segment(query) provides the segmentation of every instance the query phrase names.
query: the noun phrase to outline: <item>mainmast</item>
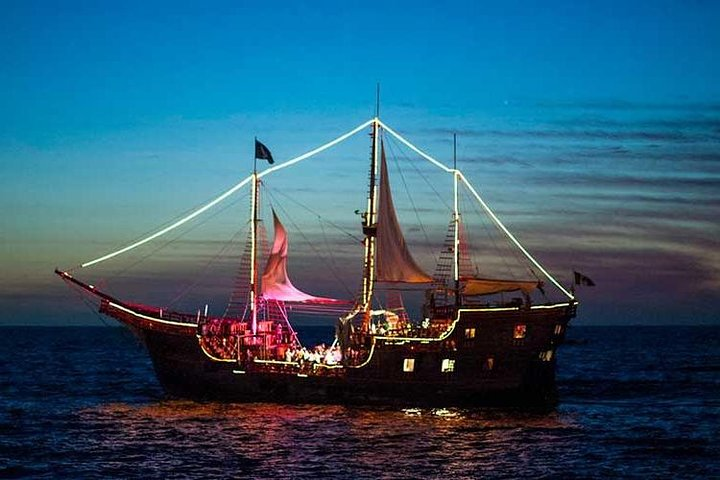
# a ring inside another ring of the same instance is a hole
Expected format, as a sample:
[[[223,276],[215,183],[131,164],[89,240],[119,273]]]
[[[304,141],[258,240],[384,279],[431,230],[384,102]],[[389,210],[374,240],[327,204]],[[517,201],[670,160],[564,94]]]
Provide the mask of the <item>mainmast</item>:
[[[371,138],[372,138],[370,171],[367,209],[363,217],[363,232],[365,236],[365,257],[364,264],[363,285],[361,303],[362,310],[367,314],[372,308],[372,298],[375,280],[375,254],[377,231],[377,198],[378,150],[379,120],[376,116],[372,124]]]

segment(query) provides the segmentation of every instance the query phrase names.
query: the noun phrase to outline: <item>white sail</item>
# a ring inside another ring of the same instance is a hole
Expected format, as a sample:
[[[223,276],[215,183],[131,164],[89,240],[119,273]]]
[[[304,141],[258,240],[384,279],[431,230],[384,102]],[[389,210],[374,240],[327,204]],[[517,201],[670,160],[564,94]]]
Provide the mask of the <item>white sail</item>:
[[[396,215],[390,187],[384,147],[381,142],[381,174],[378,205],[376,270],[377,280],[381,282],[428,283],[432,281],[431,277],[418,266],[407,247],[403,234]]]

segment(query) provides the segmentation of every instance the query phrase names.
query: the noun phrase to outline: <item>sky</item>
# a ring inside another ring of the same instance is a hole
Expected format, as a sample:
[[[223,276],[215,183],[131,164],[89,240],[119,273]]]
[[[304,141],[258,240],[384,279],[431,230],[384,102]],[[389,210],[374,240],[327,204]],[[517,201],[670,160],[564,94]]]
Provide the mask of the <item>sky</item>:
[[[716,306],[720,300],[720,67],[720,4],[711,1],[577,2],[566,0],[546,2],[292,2],[2,2],[0,33],[0,324],[103,324],[52,272],[55,267],[70,268],[141,238],[229,188],[250,172],[255,135],[268,145],[279,162],[323,144],[374,116],[376,83],[381,83],[381,119],[415,144],[449,164],[452,157],[451,133],[458,133],[458,165],[515,234],[566,285],[574,268],[591,277],[598,286],[581,290],[579,324],[720,324]],[[328,233],[317,221],[296,245],[338,252],[322,266],[300,254],[294,268],[300,285],[333,289],[335,270],[356,251],[345,242],[360,231],[353,209],[363,207],[368,137],[360,133],[344,146],[323,154],[316,162],[267,180],[271,204],[310,202],[313,211],[331,205],[329,216],[344,229]],[[160,303],[224,250],[248,212],[242,193],[186,231],[193,241],[163,239],[102,269],[74,272],[131,298],[157,286]],[[409,242],[422,243],[419,211],[434,200],[434,190],[448,185],[413,165],[402,170],[421,184],[399,209],[406,213]],[[293,223],[313,223],[314,214],[295,206]],[[219,308],[225,290],[213,291],[213,308]],[[157,259],[140,262],[169,244]],[[319,200],[318,186],[334,200]]]

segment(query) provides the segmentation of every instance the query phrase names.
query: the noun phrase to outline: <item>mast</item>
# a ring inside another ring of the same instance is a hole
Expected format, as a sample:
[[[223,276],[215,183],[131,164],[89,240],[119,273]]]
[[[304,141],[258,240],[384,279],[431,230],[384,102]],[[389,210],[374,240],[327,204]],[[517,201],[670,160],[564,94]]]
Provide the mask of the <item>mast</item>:
[[[258,237],[257,233],[258,217],[258,197],[259,179],[257,173],[257,155],[255,155],[252,179],[251,217],[251,257],[250,280],[250,295],[251,321],[251,327],[253,336],[257,334],[257,306],[258,290],[257,279],[258,275],[257,262],[257,249]]]
[[[377,193],[378,146],[379,123],[377,116],[372,123],[371,139],[372,139],[368,197],[367,209],[364,216],[363,227],[365,251],[362,298],[362,308],[365,312],[369,312],[373,306],[371,304],[375,279],[375,252],[377,229],[376,219],[377,219]]]
[[[454,186],[453,190],[454,194],[454,211],[453,213],[454,229],[453,263],[454,267],[454,284],[455,304],[456,308],[461,306],[459,268],[459,233],[460,219],[459,212],[458,189],[457,150],[456,134],[454,132],[453,137],[453,182]]]
[[[367,328],[369,319],[369,313],[372,309],[372,299],[375,280],[375,256],[377,229],[377,205],[378,145],[380,97],[380,83],[376,84],[376,102],[375,117],[372,122],[371,139],[371,147],[369,183],[367,209],[363,217],[363,232],[365,236],[364,245],[365,249],[364,258],[363,281],[361,303],[361,310],[365,312],[365,318],[363,322],[363,328]]]

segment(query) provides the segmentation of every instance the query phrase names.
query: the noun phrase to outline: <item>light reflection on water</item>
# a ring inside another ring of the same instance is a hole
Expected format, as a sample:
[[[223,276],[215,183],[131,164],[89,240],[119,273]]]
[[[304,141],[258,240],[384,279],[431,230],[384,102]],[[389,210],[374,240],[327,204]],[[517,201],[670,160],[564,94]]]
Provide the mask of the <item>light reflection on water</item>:
[[[0,478],[271,478],[345,479],[350,478],[668,478],[720,478],[717,440],[720,436],[720,361],[720,329],[700,327],[691,329],[578,329],[586,341],[560,349],[559,407],[551,412],[535,412],[489,409],[404,409],[301,405],[201,403],[165,400],[146,354],[124,330],[88,329],[10,330],[0,337]]]
[[[88,445],[80,436],[70,439],[71,448],[87,458],[112,456],[116,461],[137,461],[138,449],[147,454],[152,453],[154,469],[171,468],[176,461],[189,471],[209,477],[216,475],[223,478],[228,472],[220,467],[232,464],[236,473],[257,477],[307,477],[322,476],[364,478],[471,477],[481,473],[486,476],[511,471],[519,473],[518,464],[524,465],[525,473],[547,474],[547,465],[531,466],[523,458],[523,449],[562,440],[568,432],[577,428],[570,416],[557,413],[539,414],[493,410],[431,409],[378,409],[335,406],[197,403],[185,401],[162,401],[144,405],[112,403],[81,410],[77,414],[78,428],[101,433]]]

